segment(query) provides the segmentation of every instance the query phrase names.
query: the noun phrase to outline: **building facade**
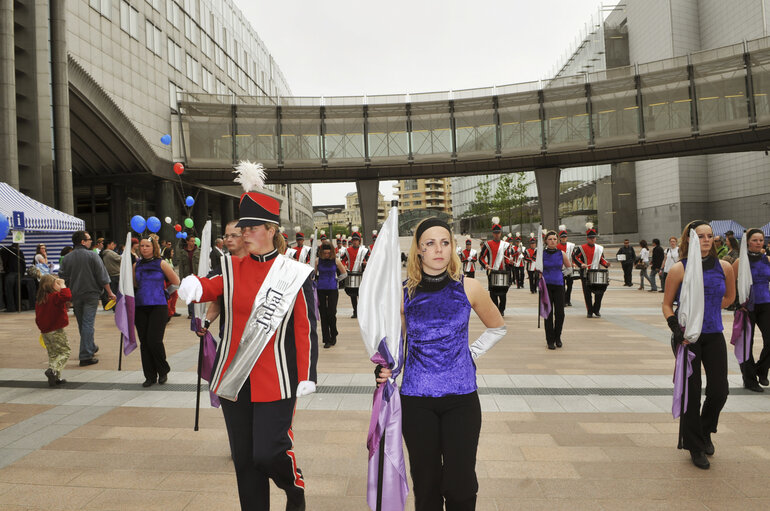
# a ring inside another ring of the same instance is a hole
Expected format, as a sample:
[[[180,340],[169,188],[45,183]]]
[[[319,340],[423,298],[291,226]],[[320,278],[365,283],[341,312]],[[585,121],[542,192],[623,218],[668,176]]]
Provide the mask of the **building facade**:
[[[398,197],[399,205],[399,210],[405,212],[424,209],[446,213],[451,217],[453,212],[453,206],[452,183],[450,178],[440,178],[436,179],[420,179],[400,180],[394,187],[394,194]]]

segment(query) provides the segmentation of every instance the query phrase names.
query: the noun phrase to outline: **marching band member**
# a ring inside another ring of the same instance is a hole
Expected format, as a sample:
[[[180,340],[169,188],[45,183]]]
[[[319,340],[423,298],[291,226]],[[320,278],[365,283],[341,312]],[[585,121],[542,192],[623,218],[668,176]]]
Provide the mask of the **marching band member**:
[[[514,280],[517,286],[517,289],[522,289],[524,286],[524,274],[525,262],[524,257],[525,251],[521,242],[521,236],[519,232],[516,232],[516,235],[512,249],[513,254]]]
[[[368,259],[369,250],[365,247],[360,247],[361,239],[361,235],[358,231],[358,226],[353,226],[353,232],[351,238],[351,245],[346,251],[344,255],[343,264],[347,270],[348,274],[353,273],[363,273],[366,263]],[[358,287],[353,288],[346,285],[345,290],[346,294],[350,297],[353,309],[353,314],[350,318],[357,318],[358,291]]]
[[[574,243],[568,241],[568,235],[565,224],[559,225],[559,243],[557,246],[561,251],[565,253],[570,261],[575,248]],[[572,276],[571,265],[569,267],[565,265],[564,273],[565,289],[565,306],[572,306],[571,301],[571,294],[574,280]]]
[[[533,294],[537,293],[537,284],[539,277],[538,273],[535,271],[536,253],[537,252],[536,245],[537,242],[534,233],[530,233],[529,246],[525,251],[524,255],[524,259],[527,269],[527,273],[529,281],[530,291]]]
[[[309,263],[310,257],[310,246],[304,246],[304,235],[301,231],[300,226],[295,226],[295,235],[296,245],[293,253],[289,256],[302,263]],[[288,250],[287,253],[288,256]]]
[[[279,231],[284,240],[283,246],[279,248],[280,253],[289,257],[292,257],[288,253],[289,250],[292,250],[292,255],[293,253],[293,249],[289,249],[288,246],[288,235],[287,235],[283,226],[279,227]]]
[[[487,271],[489,293],[491,298],[503,316],[507,299],[508,286],[497,286],[493,285],[492,272],[502,272],[504,269],[505,253],[508,247],[508,243],[501,240],[502,228],[498,217],[492,217],[492,233],[493,239],[485,242],[479,256],[479,262],[483,268]]]
[[[468,237],[465,242],[466,248],[460,252],[460,258],[463,265],[463,271],[465,275],[470,278],[475,278],[475,264],[477,260],[477,254],[476,250],[472,248],[472,241],[470,237]]]
[[[588,279],[588,269],[598,269],[600,265],[608,269],[610,264],[603,256],[603,247],[596,244],[597,231],[591,222],[587,222],[586,227],[587,243],[580,246],[574,251],[572,258],[573,263],[582,269],[581,276],[581,281],[587,312],[587,317],[591,319],[594,315],[601,318],[600,312],[602,297],[608,285],[590,285]],[[593,303],[592,302],[592,293],[594,294]]]
[[[543,272],[542,277],[545,281],[551,306],[551,311],[545,322],[545,328],[547,347],[551,350],[562,347],[561,333],[564,321],[564,300],[565,292],[563,268],[571,269],[571,263],[566,253],[558,248],[558,239],[555,231],[548,231],[545,236],[546,247],[543,251]]]
[[[242,258],[222,257],[222,274],[209,278],[186,276],[178,290],[179,296],[187,302],[216,302],[220,296],[224,298],[223,318],[228,326],[220,343],[210,384],[212,391],[220,396],[230,444],[242,509],[270,509],[270,479],[287,494],[286,510],[305,510],[305,483],[293,450],[292,422],[297,398],[315,391],[316,365],[318,353],[313,285],[310,276],[312,268],[280,254],[285,241],[279,231],[280,203],[271,196],[253,190],[262,188],[264,173],[261,165],[242,161],[235,170],[241,173],[236,181],[242,183],[246,192],[241,197],[239,226],[248,255]]]
[[[369,255],[371,256],[377,237],[378,232],[376,229],[372,231],[372,242],[370,246],[368,248]]]

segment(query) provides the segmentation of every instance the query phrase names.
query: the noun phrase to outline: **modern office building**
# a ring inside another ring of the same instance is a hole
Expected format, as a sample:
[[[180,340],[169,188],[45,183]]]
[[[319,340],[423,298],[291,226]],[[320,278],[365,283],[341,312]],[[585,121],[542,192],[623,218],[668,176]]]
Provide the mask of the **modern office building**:
[[[692,156],[563,169],[561,176],[560,217],[575,231],[587,217],[597,221],[601,233],[649,239],[680,233],[684,225],[693,218],[716,219],[733,219],[747,227],[764,225],[770,216],[770,161],[763,152]],[[763,0],[728,2],[717,0],[626,0],[612,8],[605,8],[588,24],[577,45],[557,68],[553,76],[541,82],[541,89],[587,82],[593,77],[602,80],[635,75],[636,63],[643,64],[646,72],[655,69],[655,61],[679,57],[685,65],[690,62],[690,54],[766,36],[770,2]],[[646,106],[645,118],[662,123],[678,115],[691,116],[686,77],[679,85],[670,84],[656,92],[654,84],[646,87],[651,98],[654,93],[667,98],[656,103],[651,99]],[[746,83],[742,77],[717,90],[710,90],[697,75],[690,78],[697,84],[703,84],[698,97],[698,111],[708,113],[709,100],[718,108],[746,109]],[[496,176],[453,178],[454,216],[461,217],[475,198],[474,190],[480,181],[490,179],[493,184]],[[537,195],[533,181],[528,194],[535,199]],[[681,91],[681,99],[669,100],[676,90]],[[611,110],[591,112],[600,118]]]
[[[237,211],[238,188],[200,186],[183,174],[180,178],[171,170],[174,162],[184,162],[191,142],[181,138],[178,99],[181,92],[218,94],[223,102],[235,102],[237,96],[284,96],[292,94],[286,80],[262,41],[231,0],[80,0],[42,2],[1,0],[0,5],[0,180],[44,203],[85,219],[87,227],[101,234],[115,235],[124,233],[132,214],[179,218],[191,214],[199,226],[208,217],[218,226]],[[284,203],[283,212],[285,223],[312,226],[312,192],[309,185],[294,184],[267,187]],[[182,197],[192,194],[197,200],[192,212],[184,210]],[[169,146],[160,141],[165,134],[172,136]]]
[[[394,187],[394,194],[398,197],[399,203],[399,210],[404,212],[424,209],[446,213],[451,217],[453,211],[452,204],[452,188],[451,179],[447,178],[438,178],[436,179],[418,179],[400,180]]]

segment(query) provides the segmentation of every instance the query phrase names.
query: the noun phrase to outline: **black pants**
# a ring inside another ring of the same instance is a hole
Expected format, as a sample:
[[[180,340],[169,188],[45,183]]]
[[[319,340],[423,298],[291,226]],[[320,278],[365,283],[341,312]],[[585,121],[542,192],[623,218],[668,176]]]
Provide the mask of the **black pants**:
[[[474,279],[475,277],[475,271],[471,271],[473,272],[464,272],[464,273],[467,278]]]
[[[751,327],[751,347],[749,351],[750,355],[748,360],[740,365],[744,386],[755,386],[758,384],[757,377],[767,378],[770,365],[770,303],[764,303],[754,305],[754,311],[750,313]],[[754,339],[756,327],[759,327],[763,340],[763,347],[759,359],[755,362],[753,351]]]
[[[338,290],[325,290],[317,289],[319,304],[319,313],[321,322],[322,336],[324,344],[328,343],[335,344],[338,333],[336,325],[336,318],[337,306],[339,294]]]
[[[590,285],[586,277],[581,277],[581,281],[585,303],[586,304],[587,312],[593,314],[600,312],[602,299],[607,286],[605,285]]]
[[[570,275],[564,277],[565,283],[565,291],[564,296],[565,300],[565,304],[571,304],[571,295],[573,287],[573,280],[570,273]]]
[[[633,262],[623,263],[621,264],[624,275],[624,284],[627,286],[633,286],[632,280]]]
[[[353,309],[353,316],[357,316],[358,289],[359,288],[345,288],[345,293],[350,297]]]
[[[552,345],[558,340],[560,340],[565,316],[564,309],[564,302],[565,293],[564,286],[558,285],[546,285],[551,306],[551,312],[545,322],[546,341],[548,345]]]
[[[527,273],[528,275],[530,292],[533,293],[533,294],[537,292],[537,285],[539,277],[538,273],[535,271],[529,271],[528,269]]]
[[[524,268],[523,266],[521,267],[514,267],[515,280],[516,284],[519,289],[524,287]]]
[[[452,395],[436,398],[401,395],[403,420],[402,429],[409,456],[416,511],[443,511],[445,501],[447,511],[457,511],[474,510],[478,485],[475,470],[476,456],[481,424],[481,409],[477,392],[464,395]]]
[[[221,400],[236,476],[240,502],[242,511],[270,511],[270,494],[269,479],[273,480],[277,486],[286,492],[288,503],[298,505],[304,501],[304,489],[305,485],[301,470],[297,468],[293,448],[292,422],[294,413],[296,398],[287,399],[271,402],[251,402],[250,380],[247,379],[235,402],[224,399]]]
[[[165,375],[171,370],[166,360],[166,354],[163,339],[168,317],[168,310],[167,305],[157,305],[155,306],[136,306],[135,311],[135,322],[139,343],[143,372],[146,379],[155,382],[159,376]]]
[[[716,433],[719,415],[726,402],[729,391],[727,376],[727,354],[724,336],[720,333],[709,333],[700,335],[698,342],[688,345],[688,350],[696,355],[692,362],[693,373],[688,381],[688,404],[687,408],[680,418],[679,439],[678,447],[689,450],[704,451],[706,434]],[[706,398],[701,409],[700,403],[701,397],[701,365],[705,371],[706,377]]]

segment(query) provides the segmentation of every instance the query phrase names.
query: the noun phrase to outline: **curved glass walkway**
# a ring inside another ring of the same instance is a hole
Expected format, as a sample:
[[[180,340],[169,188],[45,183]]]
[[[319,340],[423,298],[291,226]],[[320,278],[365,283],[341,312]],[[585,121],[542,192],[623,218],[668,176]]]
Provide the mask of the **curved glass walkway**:
[[[249,159],[281,171],[271,173],[271,182],[302,182],[473,174],[572,166],[707,153],[764,150],[770,137],[770,36],[748,42],[665,60],[553,80],[469,90],[405,95],[313,98],[305,97],[240,97],[181,93],[179,107],[187,167],[200,181],[231,181],[230,169],[234,160]]]

